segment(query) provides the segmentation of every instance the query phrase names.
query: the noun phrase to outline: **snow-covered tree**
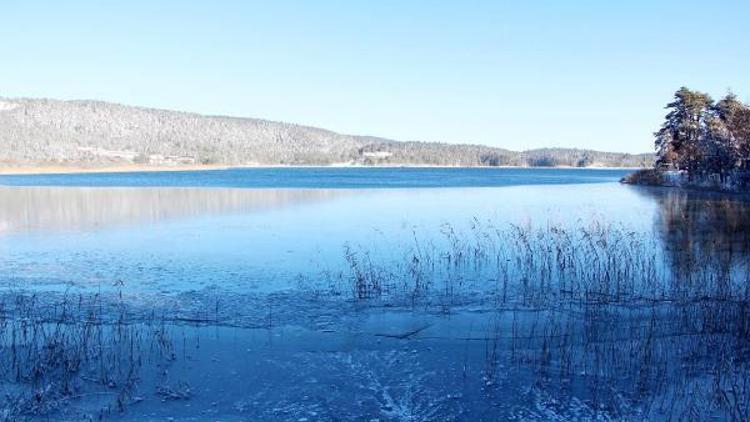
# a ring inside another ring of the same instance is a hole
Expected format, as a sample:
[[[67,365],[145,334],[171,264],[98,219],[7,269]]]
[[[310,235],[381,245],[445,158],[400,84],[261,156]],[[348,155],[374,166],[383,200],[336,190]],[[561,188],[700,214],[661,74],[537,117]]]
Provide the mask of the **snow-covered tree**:
[[[657,152],[657,166],[664,168],[675,168],[687,171],[690,176],[697,174],[704,160],[704,149],[707,132],[707,122],[713,102],[709,95],[682,87],[674,94],[674,101],[670,102],[666,107],[669,111],[660,130],[655,133],[656,139],[655,144]]]

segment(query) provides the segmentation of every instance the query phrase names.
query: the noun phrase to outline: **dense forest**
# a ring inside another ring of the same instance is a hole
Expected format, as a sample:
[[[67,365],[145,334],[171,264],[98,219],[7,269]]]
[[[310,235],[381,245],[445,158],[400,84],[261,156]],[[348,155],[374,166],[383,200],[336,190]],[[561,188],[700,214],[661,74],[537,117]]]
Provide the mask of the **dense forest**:
[[[199,164],[252,165],[430,165],[453,166],[574,166],[647,167],[653,165],[653,154],[636,155],[572,149],[543,149],[520,152],[479,145],[461,145],[430,142],[401,142],[375,137],[345,135],[318,128],[257,119],[211,116],[127,106],[97,101],[64,101],[44,99],[0,98],[0,166],[59,165],[84,166],[103,166],[123,164],[168,165]]]
[[[729,93],[716,103],[708,94],[682,87],[674,94],[674,100],[665,106],[668,112],[661,127],[655,134],[655,147],[657,154],[654,170],[638,172],[630,177],[630,182],[661,185],[668,184],[704,186],[731,190],[746,189],[750,187],[750,106],[739,101],[736,95]]]

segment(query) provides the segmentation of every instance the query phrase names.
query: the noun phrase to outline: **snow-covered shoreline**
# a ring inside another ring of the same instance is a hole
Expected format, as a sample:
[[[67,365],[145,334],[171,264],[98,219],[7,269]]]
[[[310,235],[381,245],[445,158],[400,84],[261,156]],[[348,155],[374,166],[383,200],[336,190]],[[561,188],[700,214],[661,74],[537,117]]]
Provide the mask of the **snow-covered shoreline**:
[[[501,168],[512,169],[570,169],[593,170],[638,170],[642,168],[634,167],[590,166],[586,167],[562,166],[539,167],[529,166],[455,166],[402,164],[384,165],[367,165],[347,163],[335,163],[328,165],[256,165],[252,164],[242,165],[123,165],[87,167],[83,166],[48,165],[36,166],[10,166],[0,167],[0,175],[34,175],[57,174],[96,173],[121,173],[144,172],[170,172],[203,171],[251,168],[384,168],[390,169],[395,168],[429,168],[462,169],[470,168],[475,169],[497,169]]]
[[[667,187],[723,192],[738,193],[748,193],[748,180],[750,180],[750,175],[743,172],[733,172],[722,179],[718,174],[714,174],[703,176],[695,176],[691,179],[685,171],[670,170],[642,169],[623,178],[621,182],[626,184]]]

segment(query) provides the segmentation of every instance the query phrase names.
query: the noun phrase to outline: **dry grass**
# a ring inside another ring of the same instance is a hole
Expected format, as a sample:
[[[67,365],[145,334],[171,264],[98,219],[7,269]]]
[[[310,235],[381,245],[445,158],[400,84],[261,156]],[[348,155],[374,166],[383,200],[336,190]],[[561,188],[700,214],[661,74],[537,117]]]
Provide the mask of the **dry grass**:
[[[626,417],[625,408],[648,419],[698,420],[716,416],[736,420],[750,419],[750,258],[740,244],[722,249],[711,243],[690,242],[691,247],[666,250],[660,240],[616,225],[588,224],[573,228],[553,226],[536,227],[512,225],[499,227],[476,220],[465,232],[448,225],[441,227],[442,238],[428,243],[415,235],[412,246],[401,253],[381,254],[347,245],[343,254],[349,270],[324,276],[328,292],[361,305],[434,307],[447,314],[467,303],[479,306],[495,318],[480,338],[485,350],[482,377],[477,380],[490,395],[499,387],[497,379],[513,368],[531,388],[547,391],[554,397],[586,397],[587,405],[610,415]],[[191,386],[169,379],[167,369],[176,358],[172,336],[165,317],[135,318],[120,296],[118,301],[99,296],[66,295],[52,303],[21,292],[0,303],[0,386],[4,394],[1,419],[13,420],[24,417],[53,415],[71,401],[91,395],[105,395],[111,403],[101,408],[98,417],[121,411],[138,399],[136,394],[144,369],[161,374],[155,393],[164,400],[186,400],[192,396]],[[284,305],[268,302],[268,325],[272,327]],[[218,300],[213,318],[204,321],[220,324]]]
[[[624,177],[621,181],[624,183],[639,185],[658,186],[664,186],[666,181],[664,178],[663,173],[657,170],[651,169],[641,169]]]
[[[357,301],[373,304],[439,305],[444,312],[464,302],[461,295],[474,291],[492,300],[491,306],[500,318],[485,337],[486,367],[483,382],[493,385],[499,366],[533,370],[534,386],[557,391],[564,398],[566,388],[585,389],[592,405],[616,413],[623,398],[651,416],[689,418],[695,411],[698,419],[717,414],[737,421],[750,419],[750,256],[733,247],[718,248],[710,242],[693,244],[691,249],[665,249],[658,239],[617,226],[593,224],[571,229],[553,226],[534,228],[513,225],[501,228],[475,221],[470,231],[461,233],[450,226],[443,227],[444,241],[425,247],[426,242],[417,242],[402,258],[377,260],[374,253],[345,249],[352,273],[340,276]],[[685,402],[674,404],[676,394]]]
[[[109,303],[98,296],[64,296],[53,304],[40,301],[37,295],[20,293],[5,296],[7,302],[0,304],[0,384],[4,393],[0,420],[11,420],[55,414],[70,402],[92,396],[105,397],[108,404],[100,408],[96,416],[100,419],[113,412],[123,412],[129,404],[140,400],[134,395],[145,360],[164,366],[174,359],[174,347],[165,325],[155,318],[149,321],[131,322],[124,302]]]

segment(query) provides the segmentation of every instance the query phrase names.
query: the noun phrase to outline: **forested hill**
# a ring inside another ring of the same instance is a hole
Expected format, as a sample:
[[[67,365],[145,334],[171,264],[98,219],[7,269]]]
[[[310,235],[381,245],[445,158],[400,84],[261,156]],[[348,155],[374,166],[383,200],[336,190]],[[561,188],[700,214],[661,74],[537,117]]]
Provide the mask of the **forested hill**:
[[[44,99],[0,98],[0,166],[56,165],[99,166],[130,164],[171,165],[190,164],[265,165],[317,165],[340,164],[389,165],[522,166],[578,166],[645,167],[653,164],[653,154],[636,155],[569,149],[543,149],[518,152],[478,145],[459,145],[428,142],[401,142],[373,137],[345,135],[317,128],[250,118],[212,116],[128,106],[97,101],[64,101]]]

